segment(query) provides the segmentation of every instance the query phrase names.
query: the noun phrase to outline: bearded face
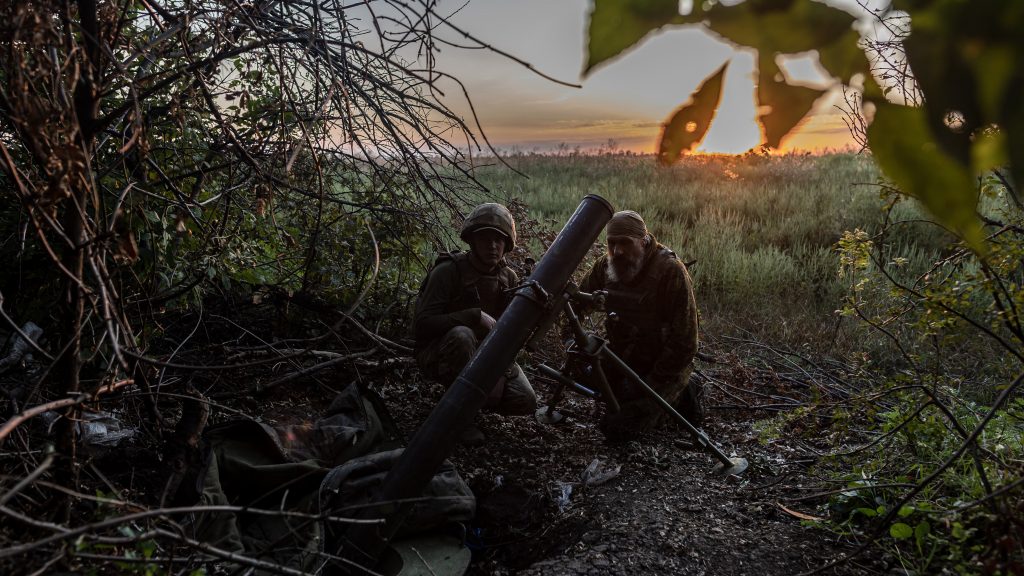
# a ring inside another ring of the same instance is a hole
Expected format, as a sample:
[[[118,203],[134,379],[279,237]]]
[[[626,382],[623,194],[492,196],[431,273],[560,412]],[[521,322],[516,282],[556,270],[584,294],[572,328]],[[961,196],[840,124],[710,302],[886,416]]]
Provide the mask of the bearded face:
[[[608,281],[628,283],[633,281],[639,273],[642,267],[644,254],[648,239],[629,236],[608,236]]]

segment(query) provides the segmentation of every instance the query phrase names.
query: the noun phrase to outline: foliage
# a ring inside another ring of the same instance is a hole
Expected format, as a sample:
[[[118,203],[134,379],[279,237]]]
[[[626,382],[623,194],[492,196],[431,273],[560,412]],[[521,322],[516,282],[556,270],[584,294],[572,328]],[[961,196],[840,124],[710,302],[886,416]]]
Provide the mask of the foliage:
[[[783,139],[811,109],[824,90],[794,84],[785,79],[777,65],[778,58],[818,49],[820,62],[837,81],[844,82],[856,74],[867,74],[868,60],[857,44],[859,38],[852,28],[855,18],[846,12],[816,2],[783,0],[753,0],[729,5],[718,2],[694,2],[689,15],[678,14],[678,3],[665,0],[620,2],[609,0],[595,0],[588,32],[589,59],[585,70],[589,72],[593,66],[619,54],[653,31],[669,25],[702,26],[729,42],[758,50],[759,73],[758,82],[759,120],[763,127],[766,145],[777,148]],[[669,143],[688,137],[700,141],[706,128],[693,136],[683,123],[667,122],[659,147],[666,163],[677,161],[681,150]],[[617,30],[609,29],[612,14],[620,21],[630,22],[630,26]],[[694,102],[683,105],[674,115],[701,104]]]
[[[460,153],[440,136],[444,131],[470,133],[430,92],[431,82],[401,59],[400,51],[428,44],[431,30],[415,7],[397,8],[407,19],[385,10],[386,29],[375,27],[372,9],[300,6],[274,2],[253,6],[210,0],[156,8],[130,1],[101,6],[58,2],[14,3],[3,8],[0,116],[4,193],[9,197],[0,216],[4,241],[0,264],[26,272],[5,277],[1,287],[18,318],[55,312],[47,327],[67,340],[66,352],[51,377],[62,389],[77,391],[81,348],[92,349],[92,360],[110,378],[130,374],[148,344],[144,319],[198,303],[211,293],[247,295],[248,287],[270,286],[283,293],[309,292],[352,311],[360,304],[386,258],[398,274],[412,263],[405,255],[416,242],[440,239],[435,222],[446,222],[478,192]],[[53,300],[69,303],[53,311],[46,308]],[[376,31],[375,48],[364,37]],[[90,316],[104,322],[81,324]]]
[[[980,222],[975,213],[977,198],[975,178],[1006,163],[1016,182],[1024,181],[1024,47],[1019,31],[1024,25],[1024,12],[1017,3],[994,0],[979,3],[960,0],[898,0],[877,15],[887,35],[897,37],[899,59],[889,58],[892,38],[883,37],[868,41],[871,61],[858,43],[862,41],[853,29],[854,17],[839,9],[809,0],[747,0],[741,3],[694,2],[690,14],[668,17],[676,2],[595,0],[589,31],[589,59],[586,70],[623,52],[651,32],[673,25],[700,25],[737,45],[758,50],[758,99],[765,144],[774,148],[807,115],[824,91],[795,84],[784,78],[777,66],[778,58],[814,50],[834,85],[860,78],[865,103],[875,118],[865,135],[881,168],[904,192],[920,200],[940,222],[965,238],[975,250],[983,249]],[[669,121],[663,133],[660,148],[666,162],[676,161],[681,148],[675,143],[692,137],[685,123]],[[892,103],[887,96],[905,95],[910,69],[922,101]],[[610,28],[611,16],[631,24],[618,32]],[[673,113],[677,117],[696,102]]]
[[[721,91],[726,65],[723,65],[716,73],[710,76],[695,92],[691,99],[677,110],[665,126],[663,135],[660,142],[658,155],[660,163],[668,165],[673,163],[684,151],[688,151],[702,140],[709,127],[720,100]]]
[[[1020,256],[1024,247],[1024,239],[1021,235],[1022,213],[1013,201],[1011,193],[1005,189],[983,201],[982,216],[991,223],[984,257],[953,243],[942,254],[924,267],[911,264],[912,260],[920,261],[921,254],[893,236],[908,227],[937,227],[929,222],[913,222],[894,216],[899,201],[888,203],[889,216],[885,226],[872,235],[860,230],[846,233],[838,244],[841,271],[849,290],[841,313],[857,317],[897,346],[902,358],[897,364],[916,373],[932,372],[960,378],[974,387],[970,392],[986,400],[992,396],[990,385],[1013,377],[1019,368],[1024,340],[1019,322],[1022,268]]]
[[[0,335],[6,336],[31,319],[45,329],[29,370],[3,374],[5,418],[58,399],[60,415],[53,429],[58,457],[44,456],[39,436],[13,417],[0,437],[12,456],[4,473],[16,470],[23,481],[4,495],[3,572],[89,569],[97,565],[149,573],[153,542],[175,562],[201,564],[195,543],[175,540],[181,526],[156,513],[136,522],[122,515],[84,527],[77,551],[68,529],[93,505],[82,480],[94,471],[107,487],[112,483],[83,456],[75,423],[87,400],[116,404],[149,444],[136,453],[154,458],[131,471],[155,475],[180,462],[160,448],[175,432],[176,400],[200,394],[190,384],[247,364],[271,374],[279,349],[263,337],[292,337],[287,325],[274,331],[216,314],[263,306],[261,322],[292,319],[293,303],[315,302],[322,315],[298,329],[297,341],[318,343],[333,335],[346,347],[357,337],[331,329],[327,319],[375,320],[357,334],[383,347],[371,330],[400,317],[421,272],[415,252],[445,239],[444,228],[481,194],[465,155],[445,138],[477,143],[465,124],[440,101],[431,56],[422,67],[405,59],[419,50],[434,53],[434,5],[384,2],[240,2],[217,0],[167,2],[43,0],[0,4],[0,267]],[[162,506],[160,488],[126,505],[132,509]]]
[[[1017,476],[1005,463],[1021,458],[1024,434],[1020,419],[1022,405],[1019,399],[997,412],[978,439],[978,453],[996,457],[985,465],[985,476],[979,474],[976,461],[966,459],[944,470],[941,483],[930,484],[914,500],[907,502],[902,498],[901,489],[925,479],[934,469],[953,456],[964,438],[949,426],[949,417],[933,403],[919,404],[914,391],[899,391],[899,387],[893,382],[893,395],[875,415],[881,438],[857,452],[837,456],[836,469],[855,469],[837,476],[845,485],[830,497],[827,506],[832,528],[841,532],[872,533],[875,522],[884,521],[878,544],[899,558],[904,567],[927,573],[943,568],[958,573],[975,573],[985,564],[988,571],[1007,559],[996,544],[1000,536],[998,527],[1014,524],[1012,500],[986,499],[994,486],[1011,484]],[[982,408],[973,402],[958,402],[951,405],[953,415],[968,431],[981,422]],[[947,382],[937,387],[943,399],[956,400],[961,394]]]
[[[1011,534],[1021,515],[1015,493],[1021,482],[1020,458],[1024,439],[1020,399],[1014,392],[1020,385],[1024,345],[1019,320],[1021,281],[1024,276],[1024,214],[1008,182],[995,174],[984,180],[978,211],[987,231],[981,252],[968,249],[962,241],[954,244],[924,269],[908,270],[907,247],[893,240],[893,233],[907,226],[937,226],[930,222],[908,222],[891,216],[904,197],[888,193],[886,225],[873,235],[861,230],[845,233],[839,244],[841,273],[850,287],[841,313],[861,319],[866,328],[883,337],[898,353],[887,371],[875,372],[882,381],[869,386],[855,404],[871,441],[826,466],[835,475],[853,465],[860,476],[849,486],[877,486],[869,491],[837,495],[830,504],[838,530],[870,531],[873,522],[887,528],[888,539],[879,541],[916,571],[933,571],[937,563],[963,573],[1012,571],[1020,564],[1022,541]]]
[[[838,85],[860,73],[862,94],[851,101],[862,104],[872,123],[854,122],[891,185],[882,184],[887,219],[878,231],[847,231],[838,242],[840,272],[849,289],[842,315],[857,317],[899,355],[881,364],[865,353],[863,367],[882,382],[869,382],[852,406],[832,410],[832,434],[866,435],[871,440],[851,454],[860,476],[837,501],[873,496],[838,521],[844,527],[869,517],[868,535],[893,551],[916,571],[932,571],[938,554],[959,572],[1017,572],[1024,556],[1019,535],[1020,509],[1013,494],[1020,484],[1020,454],[1007,455],[1006,438],[1018,453],[1022,438],[1016,392],[1024,378],[1024,333],[1020,319],[1024,273],[1024,215],[1018,187],[1024,180],[1024,42],[1018,31],[1024,27],[1024,10],[1019,3],[999,1],[899,0],[873,15],[884,35],[865,40],[871,60],[860,51],[851,16],[824,4],[795,0],[748,0],[738,4],[704,3],[672,23],[700,23],[733,43],[758,50],[758,103],[768,111],[759,117],[767,146],[776,146],[811,108],[820,92],[788,83],[776,68],[779,56],[816,49],[819,62]],[[909,265],[921,255],[899,237],[940,226],[956,238],[924,267]],[[931,212],[935,223],[894,217],[903,197],[913,197]],[[855,433],[850,428],[851,410],[868,428]],[[861,495],[862,482],[885,486]],[[626,14],[641,4],[617,3]],[[848,462],[842,459],[830,472],[840,474]],[[675,135],[666,127],[661,149]],[[633,30],[626,39],[635,42],[644,36]],[[789,424],[806,417],[795,413]],[[946,519],[942,530],[933,519]]]

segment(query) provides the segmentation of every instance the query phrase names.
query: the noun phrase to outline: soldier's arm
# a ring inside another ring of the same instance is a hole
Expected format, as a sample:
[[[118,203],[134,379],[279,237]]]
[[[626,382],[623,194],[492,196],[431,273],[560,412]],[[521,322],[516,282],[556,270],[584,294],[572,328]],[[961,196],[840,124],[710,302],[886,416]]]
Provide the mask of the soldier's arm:
[[[666,274],[659,289],[663,296],[664,308],[663,313],[669,315],[668,328],[664,346],[650,374],[651,380],[655,383],[665,382],[675,377],[693,361],[697,352],[697,330],[696,311],[691,278],[682,263]]]
[[[458,281],[458,273],[454,262],[446,262],[431,270],[423,290],[417,300],[414,318],[414,332],[417,342],[424,343],[442,336],[451,329],[458,326],[477,327],[481,321],[481,308],[469,308],[449,313],[444,310],[451,299],[458,297],[458,291],[462,289]]]
[[[593,264],[581,282],[579,289],[584,292],[589,292],[602,289],[604,285],[605,276],[604,257],[602,257]],[[560,334],[562,341],[566,342],[574,337],[574,336],[567,320],[561,323]],[[581,318],[589,315],[592,309],[581,302],[572,302],[573,309]]]
[[[510,268],[508,268],[510,275],[510,284],[508,288],[519,286],[520,282],[519,276],[515,271]],[[501,310],[502,315],[512,300],[513,293],[506,292],[505,296],[503,299],[503,304]]]
[[[595,291],[604,289],[606,280],[607,256],[602,256],[593,264],[587,274],[582,281],[579,287],[580,291],[590,293]],[[593,310],[581,303],[576,303],[574,307],[578,313],[582,316],[588,315]]]

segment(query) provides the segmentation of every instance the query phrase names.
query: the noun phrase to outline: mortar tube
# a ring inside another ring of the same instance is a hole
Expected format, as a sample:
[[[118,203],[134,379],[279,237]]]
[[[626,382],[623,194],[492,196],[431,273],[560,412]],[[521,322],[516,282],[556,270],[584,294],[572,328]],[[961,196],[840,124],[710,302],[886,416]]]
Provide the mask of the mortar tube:
[[[471,359],[412,438],[405,450],[385,479],[379,497],[359,516],[364,519],[384,517],[384,524],[353,524],[345,534],[342,557],[371,569],[401,524],[407,509],[399,503],[418,496],[454,448],[461,432],[470,425],[499,379],[514,359],[546,312],[544,298],[552,298],[561,293],[568,281],[614,213],[614,207],[602,197],[591,194],[584,198],[539,262],[525,285],[516,292],[511,302]]]

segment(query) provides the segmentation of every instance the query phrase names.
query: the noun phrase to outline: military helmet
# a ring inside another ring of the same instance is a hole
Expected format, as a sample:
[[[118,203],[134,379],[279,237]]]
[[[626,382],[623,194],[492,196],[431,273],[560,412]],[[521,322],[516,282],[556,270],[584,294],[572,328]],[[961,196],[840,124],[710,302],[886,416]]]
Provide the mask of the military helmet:
[[[517,241],[515,223],[509,210],[503,205],[496,203],[486,203],[476,206],[463,223],[460,233],[460,238],[469,244],[471,235],[478,231],[486,229],[494,229],[507,237],[507,250],[514,248]]]

